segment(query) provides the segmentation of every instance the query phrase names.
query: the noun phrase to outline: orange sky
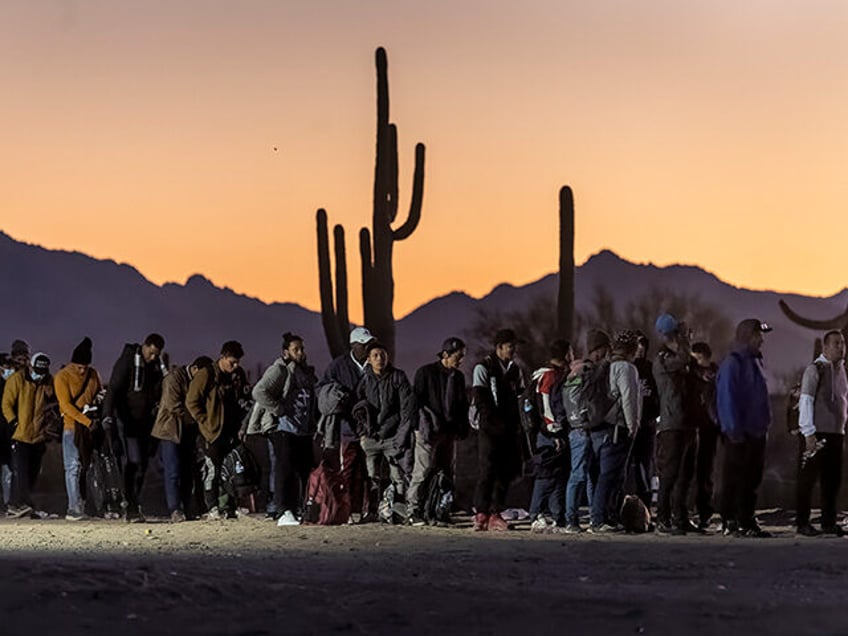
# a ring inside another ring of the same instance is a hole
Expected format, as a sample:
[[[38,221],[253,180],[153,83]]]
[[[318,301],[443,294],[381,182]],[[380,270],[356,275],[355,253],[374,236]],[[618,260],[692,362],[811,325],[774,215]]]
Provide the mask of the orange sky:
[[[347,228],[354,319],[359,317],[357,230],[370,222],[374,151],[374,47],[388,48],[392,115],[400,130],[402,216],[408,206],[414,143],[422,140],[428,149],[423,218],[417,233],[395,249],[396,313],[399,317],[422,302],[457,288],[479,296],[501,281],[523,284],[556,269],[557,191],[563,183],[574,187],[578,214],[577,261],[607,246],[632,261],[697,263],[736,285],[831,295],[845,286],[843,212],[848,196],[848,4],[837,0],[577,2],[476,0],[459,2],[390,0],[321,2],[220,1],[12,0],[0,6],[0,149],[0,228],[18,239],[131,263],[154,282],[183,281],[195,271],[245,294],[318,307],[314,214],[319,206]]]

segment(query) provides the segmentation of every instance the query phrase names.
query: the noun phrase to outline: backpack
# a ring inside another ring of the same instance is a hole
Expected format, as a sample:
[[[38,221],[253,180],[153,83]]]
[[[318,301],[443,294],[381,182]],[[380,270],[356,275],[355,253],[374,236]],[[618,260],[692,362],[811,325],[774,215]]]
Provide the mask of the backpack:
[[[237,499],[248,496],[259,490],[260,478],[260,469],[254,457],[243,444],[239,444],[228,453],[221,464],[221,484],[226,493]]]
[[[384,523],[393,524],[401,524],[407,515],[407,508],[405,502],[396,500],[397,494],[394,484],[389,484],[385,490],[378,506],[378,516]]]
[[[530,436],[534,436],[544,429],[545,420],[543,413],[543,406],[541,395],[538,391],[538,384],[542,376],[536,377],[534,372],[534,378],[527,386],[524,390],[519,399],[521,424],[525,432]]]
[[[563,409],[570,429],[591,429],[602,424],[615,404],[615,400],[610,396],[609,385],[610,362],[606,360],[596,364],[587,361],[579,373],[566,379],[563,383],[560,391]]]
[[[335,470],[322,461],[311,473],[308,482],[304,517],[305,523],[321,525],[342,525],[348,522],[351,512],[350,494],[345,485],[341,471]]]
[[[90,464],[86,472],[86,489],[89,501],[97,514],[108,513],[118,513],[122,510],[123,492],[123,479],[122,472],[114,455],[108,448],[108,444],[103,444],[101,448],[92,451]]]
[[[440,470],[430,478],[427,491],[424,508],[424,517],[428,524],[432,525],[436,525],[444,523],[450,523],[450,515],[454,499],[454,486],[452,480],[444,471]]]

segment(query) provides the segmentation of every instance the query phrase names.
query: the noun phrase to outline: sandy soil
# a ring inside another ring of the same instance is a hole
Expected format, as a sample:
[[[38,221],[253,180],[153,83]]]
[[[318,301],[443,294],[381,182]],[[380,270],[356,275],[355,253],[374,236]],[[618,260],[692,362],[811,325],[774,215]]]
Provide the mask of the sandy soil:
[[[0,634],[205,634],[452,633],[473,634],[527,633],[612,634],[824,634],[848,632],[848,539],[797,539],[787,527],[778,527],[777,537],[767,540],[696,537],[530,535],[525,524],[509,534],[473,533],[465,526],[454,529],[369,526],[280,528],[260,518],[246,517],[233,521],[127,524],[115,521],[0,521]]]

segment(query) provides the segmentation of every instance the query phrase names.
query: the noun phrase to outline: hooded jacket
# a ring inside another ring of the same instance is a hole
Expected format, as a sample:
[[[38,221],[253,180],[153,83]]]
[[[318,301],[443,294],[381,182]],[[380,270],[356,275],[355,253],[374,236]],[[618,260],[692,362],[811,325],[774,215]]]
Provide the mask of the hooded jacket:
[[[658,431],[680,430],[693,429],[697,423],[691,411],[691,386],[690,365],[694,364],[689,347],[681,345],[677,352],[666,346],[661,347],[657,354],[653,367],[653,373],[659,393],[660,409],[660,417],[657,427]]]
[[[428,439],[433,434],[446,434],[463,438],[467,436],[469,428],[468,419],[468,401],[464,375],[459,369],[447,369],[439,360],[419,368],[415,375],[414,390],[418,412],[418,432]]]
[[[34,444],[44,441],[44,436],[42,428],[45,408],[51,403],[56,401],[52,377],[49,373],[37,382],[31,379],[28,369],[21,369],[12,375],[8,380],[2,394],[2,410],[5,420],[14,427],[13,440],[29,444]]]
[[[153,437],[166,441],[177,443],[181,442],[183,427],[196,425],[185,404],[190,382],[188,367],[179,367],[170,372],[164,379],[162,383],[162,393],[155,423],[151,433]]]
[[[223,372],[216,361],[212,365],[199,369],[190,382],[186,399],[186,406],[190,415],[197,423],[201,434],[208,443],[213,443],[224,433],[235,436],[240,428],[244,413],[240,401],[247,396],[248,383],[243,369],[239,366],[230,374]]]
[[[717,378],[717,402],[719,422],[723,434],[732,442],[737,443],[752,439],[763,439],[766,435],[772,418],[767,385],[762,368],[762,355],[746,346],[739,346],[726,357],[719,368]]]
[[[280,357],[268,368],[252,390],[252,396],[255,402],[247,429],[247,434],[266,433],[278,430],[305,437],[314,433],[316,414],[315,386],[317,381],[312,367]]]
[[[375,374],[369,365],[356,390],[359,401],[354,409],[367,412],[366,417],[357,417],[357,434],[381,441],[393,439],[397,448],[404,448],[408,446],[416,410],[414,395],[406,374],[389,364],[380,375]]]
[[[141,345],[134,343],[127,343],[113,368],[103,409],[104,417],[118,417],[124,425],[124,432],[127,437],[134,437],[150,432],[154,422],[155,408],[161,396],[163,375],[159,360],[145,363],[141,353]]]

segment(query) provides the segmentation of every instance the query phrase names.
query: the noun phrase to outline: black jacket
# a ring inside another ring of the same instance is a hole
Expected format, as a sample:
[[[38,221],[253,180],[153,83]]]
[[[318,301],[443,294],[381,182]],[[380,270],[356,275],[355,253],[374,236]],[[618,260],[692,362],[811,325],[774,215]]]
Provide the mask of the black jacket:
[[[416,410],[413,392],[407,377],[404,372],[389,365],[378,377],[368,366],[355,391],[359,401],[354,410],[354,418],[356,422],[357,435],[382,441],[391,439],[395,440],[395,446],[399,448],[409,446]]]
[[[660,413],[659,398],[657,384],[654,378],[652,364],[647,358],[637,358],[634,362],[639,375],[640,382],[647,386],[648,394],[643,396],[641,424],[647,426],[656,426],[656,419]]]
[[[419,368],[416,373],[414,383],[414,390],[418,412],[418,432],[426,438],[433,434],[448,434],[463,438],[467,436],[469,428],[468,419],[468,401],[464,373],[455,369],[446,369],[440,360]]]
[[[518,400],[525,387],[523,375],[517,363],[511,362],[505,370],[496,355],[492,353],[475,366],[472,393],[472,399],[478,410],[481,431],[493,435],[513,434],[518,432],[520,425],[520,418]]]
[[[129,343],[124,346],[123,352],[113,367],[103,409],[103,415],[111,417],[117,416],[124,425],[124,434],[129,437],[135,437],[141,434],[150,434],[154,423],[156,406],[160,399],[163,376],[159,361],[146,363],[141,355],[141,345]]]

